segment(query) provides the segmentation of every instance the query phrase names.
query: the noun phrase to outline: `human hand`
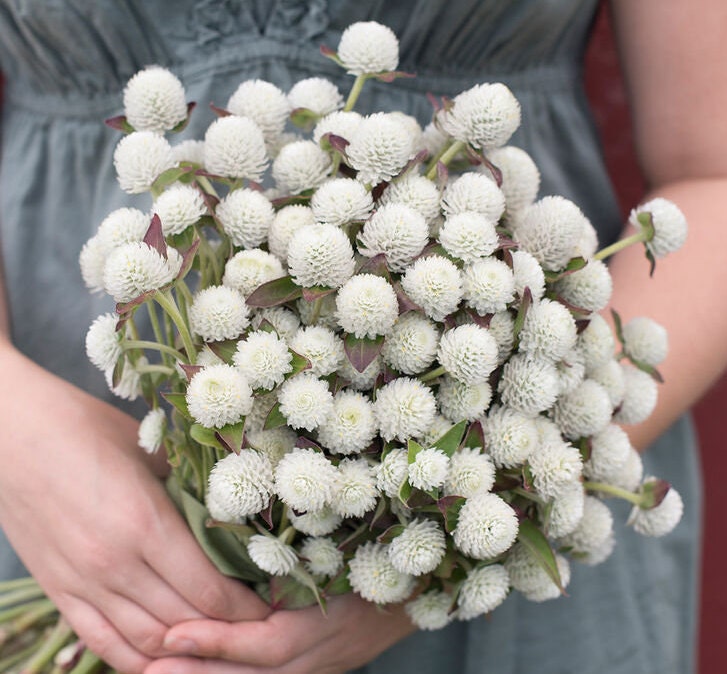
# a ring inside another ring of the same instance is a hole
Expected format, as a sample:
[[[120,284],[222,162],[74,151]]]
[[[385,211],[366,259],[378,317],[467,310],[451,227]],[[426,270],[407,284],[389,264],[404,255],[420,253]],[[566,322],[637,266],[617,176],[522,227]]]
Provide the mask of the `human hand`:
[[[128,674],[140,674],[152,659],[165,653],[162,643],[168,627],[181,621],[209,617],[228,620],[263,619],[271,609],[240,582],[223,577],[206,558],[137,447],[137,422],[117,409],[52,376],[8,347],[0,345],[4,385],[0,390],[4,437],[0,447],[0,522],[25,564],[89,648],[115,668]]]

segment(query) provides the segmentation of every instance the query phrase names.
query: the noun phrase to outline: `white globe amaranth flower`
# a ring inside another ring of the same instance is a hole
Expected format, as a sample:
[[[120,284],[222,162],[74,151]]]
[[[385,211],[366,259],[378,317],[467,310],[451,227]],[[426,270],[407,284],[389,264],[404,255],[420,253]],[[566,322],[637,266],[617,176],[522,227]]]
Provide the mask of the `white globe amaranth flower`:
[[[204,166],[204,140],[188,139],[172,145],[173,156],[176,163],[180,164],[183,162]]]
[[[272,174],[278,188],[289,194],[297,194],[306,190],[316,188],[326,180],[331,167],[331,158],[318,144],[309,140],[300,140],[283,145],[272,165]]]
[[[338,472],[332,495],[331,504],[332,509],[343,517],[354,517],[359,518],[376,507],[379,492],[376,485],[376,476],[374,470],[367,460],[361,459],[345,458],[338,464]]]
[[[377,275],[364,273],[352,276],[339,290],[336,297],[337,317],[338,322],[345,332],[353,335],[358,338],[373,338],[390,332],[399,315],[399,307],[397,297],[393,287],[386,279]]]
[[[447,217],[439,230],[438,240],[449,254],[466,262],[471,262],[489,255],[495,251],[499,244],[499,237],[495,229],[495,223],[482,214],[472,211],[464,211]]]
[[[377,356],[366,368],[363,372],[359,372],[351,363],[349,359],[345,358],[336,373],[347,383],[348,388],[358,391],[370,391],[375,383],[382,370],[382,362],[380,356]]]
[[[399,47],[398,40],[394,32],[388,27],[373,21],[353,23],[344,30],[338,45],[337,54],[343,65],[350,74],[358,75],[373,74],[383,72],[395,71],[399,62]]]
[[[540,602],[557,598],[562,594],[560,589],[524,544],[518,542],[511,550],[505,562],[505,567],[508,572],[512,587],[523,594],[529,601]],[[570,579],[570,568],[568,562],[562,555],[556,554],[555,558],[562,586],[565,588],[568,584]]]
[[[245,423],[245,432],[259,431],[263,430],[265,422],[271,411],[277,403],[277,393],[275,391],[256,395],[253,400],[253,407],[246,416]]]
[[[277,538],[267,535],[255,534],[248,539],[247,550],[252,561],[262,570],[274,576],[286,576],[294,569],[298,562],[297,553],[293,547],[284,543]]]
[[[649,366],[657,366],[666,358],[668,350],[668,337],[666,329],[655,321],[647,317],[635,317],[623,325],[624,351],[626,355],[636,361]]]
[[[578,346],[584,355],[587,373],[613,359],[615,348],[615,339],[610,326],[600,314],[593,314],[587,326],[578,336]]]
[[[540,186],[540,173],[535,163],[528,153],[516,146],[504,146],[494,149],[488,153],[488,160],[501,171],[502,183],[500,188],[505,196],[506,209],[509,214],[516,214],[534,202],[537,197]],[[482,166],[481,170],[488,178],[493,176],[488,167]]]
[[[591,369],[587,372],[587,376],[598,383],[606,389],[614,409],[620,406],[624,396],[626,387],[624,375],[624,371],[618,361],[612,358],[603,364]]]
[[[436,321],[443,321],[446,316],[452,313],[457,309],[463,294],[462,276],[456,265],[446,258],[436,255],[425,257],[417,259],[406,271],[401,280],[401,284],[404,291],[409,298],[422,308],[427,316]]]
[[[312,209],[308,206],[296,204],[283,207],[275,214],[267,233],[269,251],[282,261],[287,261],[289,243],[294,233],[308,225],[314,225],[316,221]]]
[[[294,312],[287,308],[278,306],[266,308],[255,312],[250,323],[254,329],[259,329],[263,321],[265,321],[272,325],[279,336],[287,342],[295,335],[300,326],[300,320]]]
[[[532,419],[537,431],[540,444],[551,443],[559,443],[563,441],[563,438],[559,428],[550,418],[542,415],[536,415]]]
[[[207,505],[213,519],[225,522],[239,522],[258,513],[267,507],[273,492],[273,474],[271,464],[267,457],[252,449],[242,449],[239,454],[232,453],[215,463],[208,477],[208,486]]]
[[[187,105],[184,87],[179,79],[167,69],[159,66],[150,66],[138,72],[127,82],[123,94],[124,111],[128,122],[137,131],[163,132],[172,129],[187,118]]]
[[[355,268],[352,246],[346,234],[336,226],[327,224],[316,224],[303,227],[295,232],[290,239],[288,250],[288,264],[289,272],[296,284],[305,287],[321,286],[339,288],[352,276]]]
[[[581,483],[573,482],[564,486],[556,497],[552,499],[549,515],[547,535],[552,538],[560,538],[570,534],[575,530],[583,516],[585,500],[585,493]]]
[[[380,604],[398,603],[408,598],[414,590],[415,580],[413,576],[399,571],[394,567],[389,558],[386,546],[375,542],[367,542],[357,548],[354,557],[350,560],[348,577],[352,590],[368,601]]]
[[[343,97],[337,86],[327,79],[320,77],[309,77],[296,82],[287,94],[288,102],[292,110],[303,108],[309,110],[320,116],[324,116],[343,107]]]
[[[174,184],[166,189],[154,202],[153,211],[159,216],[163,232],[165,236],[180,234],[190,226],[198,222],[201,217],[207,213],[206,205],[198,189],[190,185]]]
[[[593,559],[589,560],[589,555],[600,552],[605,548],[611,548],[610,541],[614,540],[613,525],[613,517],[609,508],[596,497],[586,495],[585,499],[583,516],[574,531],[558,541],[562,545],[572,548],[572,553],[586,563],[595,563]],[[599,562],[604,560],[598,558]]]
[[[559,377],[556,367],[551,361],[540,358],[534,358],[524,353],[514,354],[504,365],[498,387],[502,403],[526,415],[533,416],[551,408],[560,393]]]
[[[308,372],[303,372],[289,379],[282,384],[278,393],[278,398],[280,405],[280,411],[286,419],[289,426],[297,429],[302,428],[312,431],[322,424],[333,409],[333,397],[329,390],[326,382],[317,378],[315,374]]]
[[[387,442],[395,439],[404,442],[410,437],[416,437],[426,432],[433,422],[436,412],[436,400],[430,389],[418,380],[407,377],[400,377],[390,382],[378,390],[376,400],[374,404],[374,414],[380,429],[380,434]]]
[[[648,418],[654,410],[658,397],[658,385],[654,378],[641,370],[626,364],[621,364],[624,376],[625,388],[624,396],[620,406],[614,414],[614,421],[627,425],[640,423]]]
[[[326,536],[332,533],[340,526],[342,519],[340,515],[336,513],[328,506],[326,506],[316,511],[309,511],[301,514],[297,514],[293,511],[289,512],[289,516],[291,524],[296,530],[309,536]]]
[[[519,336],[519,350],[535,357],[550,359],[556,361],[563,359],[576,345],[578,336],[576,324],[572,314],[565,306],[558,302],[544,298],[535,304],[531,305],[526,314],[522,329]]]
[[[454,99],[452,108],[440,114],[440,121],[445,131],[458,140],[465,142],[486,151],[505,145],[520,124],[521,114],[520,105],[510,90],[503,83],[483,83],[475,86],[457,95]]]
[[[410,619],[417,629],[429,631],[442,629],[452,621],[451,609],[453,601],[451,595],[445,592],[436,590],[430,590],[419,595],[405,605],[405,610]]]
[[[586,376],[585,367],[585,360],[581,351],[576,346],[567,353],[556,365],[559,377],[559,383],[560,395],[568,394],[575,390],[582,383]],[[610,392],[608,397],[611,399]]]
[[[416,117],[398,110],[397,110],[386,113],[398,119],[406,126],[411,139],[414,155],[418,151],[421,146],[423,131]]]
[[[453,532],[454,543],[458,550],[470,557],[483,560],[495,557],[508,550],[515,541],[518,531],[518,518],[513,508],[500,497],[490,492],[479,492],[467,499],[459,513],[457,525]]]
[[[346,357],[342,339],[332,330],[326,327],[318,325],[301,327],[289,341],[289,345],[292,350],[308,359],[311,364],[310,372],[320,377],[324,377],[336,371]]]
[[[538,445],[539,439],[537,428],[531,417],[508,407],[494,405],[482,420],[484,435],[488,452],[497,467],[512,468],[518,466],[525,462]]]
[[[580,235],[574,247],[573,254],[574,257],[581,257],[587,260],[591,260],[598,250],[599,243],[597,230],[587,219],[583,221]]]
[[[141,374],[136,366],[144,366],[148,364],[146,357],[141,357],[134,363],[124,357],[123,365],[120,376],[115,384],[113,376],[114,369],[110,368],[105,372],[105,379],[110,391],[118,397],[125,400],[134,401],[142,394],[141,379]]]
[[[444,530],[433,520],[418,519],[407,524],[403,531],[391,541],[387,549],[388,555],[392,564],[398,571],[415,576],[420,576],[434,571],[442,560],[446,551],[446,540]]]
[[[168,247],[166,259],[155,249],[143,242],[132,242],[122,245],[112,251],[107,258],[103,273],[103,281],[106,292],[113,297],[116,302],[123,303],[130,302],[144,293],[161,289],[175,279],[181,268],[182,258],[176,250]]]
[[[239,341],[233,359],[234,365],[245,375],[251,388],[256,389],[260,388],[272,389],[283,382],[286,374],[292,371],[292,355],[285,341],[276,334],[265,331],[255,331],[248,334],[244,340]]]
[[[325,135],[334,135],[346,140],[350,140],[363,119],[362,115],[353,111],[337,111],[328,114],[317,123],[313,131],[313,140],[319,144]]]
[[[316,300],[311,301],[301,298],[296,302],[295,308],[300,320],[301,324],[307,326],[316,325],[328,328],[334,331],[340,330],[336,317],[335,293],[330,293],[324,295]]]
[[[435,447],[421,449],[416,455],[413,462],[409,463],[408,470],[408,479],[411,486],[426,491],[439,488],[444,485],[447,477],[449,465],[449,457],[441,450]]]
[[[137,440],[138,444],[146,453],[151,454],[156,453],[161,445],[166,425],[166,415],[163,409],[156,408],[149,411],[140,422]]]
[[[421,214],[429,226],[440,214],[440,192],[434,182],[421,175],[417,175],[414,171],[410,171],[392,181],[382,194],[378,202],[379,206],[395,203],[399,203],[408,206]]]
[[[512,252],[513,272],[516,294],[522,298],[525,292],[525,288],[529,289],[533,300],[537,301],[541,299],[545,292],[545,278],[543,269],[537,259],[525,250],[517,250]]]
[[[612,413],[611,401],[606,389],[596,382],[590,379],[586,379],[571,392],[560,396],[553,407],[552,414],[554,420],[565,436],[572,440],[597,434],[604,430],[610,421]]]
[[[400,448],[392,448],[385,456],[379,465],[375,468],[378,489],[391,498],[398,498],[400,489],[408,477],[408,453],[406,449]]]
[[[347,163],[358,172],[357,179],[365,184],[375,185],[383,181],[389,181],[401,171],[415,152],[407,124],[397,116],[389,113],[379,112],[364,117],[354,132],[346,149]]]
[[[427,430],[427,431],[415,438],[420,445],[426,447],[435,446],[442,436],[451,429],[455,425],[448,419],[440,414],[436,414],[432,424]]]
[[[312,196],[310,206],[316,221],[329,224],[340,226],[353,221],[359,221],[367,219],[373,207],[373,200],[370,193],[359,181],[349,178],[334,178],[323,183]]]
[[[96,234],[85,242],[79,254],[79,264],[82,278],[86,287],[93,293],[99,293],[105,291],[103,276],[107,253],[106,249],[100,237]]]
[[[86,333],[85,344],[86,353],[92,364],[102,371],[113,369],[123,352],[121,342],[125,331],[116,329],[120,317],[116,314],[106,313],[97,317],[93,322]]]
[[[268,458],[273,468],[277,466],[281,458],[289,452],[293,450],[297,441],[297,434],[291,429],[285,426],[275,428],[266,430],[249,430],[246,418],[245,436],[249,445]]]
[[[470,212],[479,213],[494,225],[500,220],[505,208],[505,199],[504,195],[494,182],[481,173],[477,172],[465,172],[447,185],[442,197],[441,204],[445,216],[450,217],[460,214]]]
[[[403,272],[407,267],[422,251],[428,242],[429,230],[424,217],[417,211],[403,204],[393,203],[380,207],[364,225],[358,237],[358,252],[367,257],[384,254],[390,271]]]
[[[592,481],[601,482],[607,482],[626,462],[633,448],[626,432],[619,426],[615,424],[609,424],[605,429],[591,438],[590,443],[590,455],[583,468],[584,475]]]
[[[374,416],[372,402],[364,395],[356,391],[348,390],[342,390],[335,395],[333,401],[333,408],[330,414],[318,428],[318,440],[327,449],[333,453],[347,455],[359,453],[369,446],[378,432],[377,424]]]
[[[207,428],[220,428],[228,424],[235,424],[251,411],[253,403],[252,391],[245,377],[233,366],[221,364],[205,367],[193,376],[187,388],[186,399],[190,414],[196,422]]]
[[[498,346],[498,364],[504,363],[508,358],[512,352],[514,345],[514,317],[507,311],[500,311],[491,316],[488,329],[490,333],[494,338]]]
[[[485,257],[474,261],[470,264],[466,265],[462,272],[463,288],[463,296],[466,304],[474,309],[481,315],[492,314],[506,310],[509,303],[513,301],[515,293],[515,280],[511,269],[506,263],[494,257]]]
[[[492,390],[488,382],[482,382],[478,384],[465,384],[445,374],[440,381],[437,396],[437,403],[442,414],[454,423],[464,420],[473,421],[484,414],[492,398]]]
[[[211,350],[207,344],[204,344],[197,354],[195,362],[195,365],[202,367],[223,363],[224,361],[220,358]],[[177,367],[180,374],[186,379],[186,374],[177,362]]]
[[[227,109],[236,116],[250,118],[261,129],[266,143],[273,144],[282,133],[288,118],[291,108],[286,95],[278,87],[271,83],[260,79],[252,79],[242,82],[228,100]]]
[[[116,146],[113,157],[114,166],[116,170],[118,182],[122,190],[130,194],[137,194],[149,191],[156,178],[165,171],[175,166],[172,148],[164,137],[152,131],[135,131],[123,137]]]
[[[606,307],[611,297],[613,286],[611,274],[603,261],[590,259],[584,267],[561,278],[554,284],[554,288],[558,295],[570,305],[579,309],[586,313],[599,312]]]
[[[333,577],[342,569],[344,564],[343,553],[332,539],[325,537],[308,537],[302,544],[299,551],[300,555],[304,560],[304,565],[307,570],[314,575]]]
[[[444,495],[457,495],[469,498],[480,492],[488,492],[495,483],[495,467],[490,456],[482,452],[480,448],[465,447],[454,453],[450,460],[448,474],[444,486]]]
[[[198,335],[205,341],[219,341],[237,338],[249,324],[249,318],[250,310],[243,296],[236,290],[223,286],[210,286],[197,292],[194,296],[193,301],[189,308],[189,327],[194,334]]]
[[[533,478],[533,484],[535,491],[545,499],[556,498],[572,483],[579,481],[582,475],[582,457],[580,451],[569,443],[561,440],[543,442],[531,453],[528,459]]]
[[[143,240],[150,226],[151,217],[138,209],[124,207],[116,209],[107,215],[99,226],[96,236],[100,242],[106,256],[114,249],[124,244]]]
[[[576,252],[576,247],[586,224],[590,224],[578,206],[561,196],[547,196],[526,208],[514,222],[514,237],[523,249],[532,254],[546,270],[557,271],[565,267]]]
[[[331,503],[338,475],[337,469],[321,452],[311,449],[295,447],[293,451],[282,457],[275,470],[275,480],[274,491],[284,503],[294,510],[299,513],[319,511]]]
[[[247,188],[235,190],[229,193],[221,200],[216,209],[216,216],[225,232],[235,246],[241,246],[248,249],[254,249],[261,245],[266,239],[276,214],[271,203],[261,192]]]
[[[270,253],[259,249],[241,250],[226,262],[222,282],[224,286],[232,288],[239,292],[242,296],[247,297],[262,284],[283,277],[285,272],[279,259]]]
[[[381,353],[383,360],[394,369],[405,374],[412,375],[418,374],[426,370],[433,362],[436,356],[439,339],[439,331],[433,322],[417,312],[407,312],[399,317],[386,337]]]
[[[438,350],[438,359],[440,363],[451,376],[463,383],[469,385],[476,385],[486,382],[493,370],[497,367],[498,357],[498,345],[488,330],[477,325],[471,324],[466,324],[447,331],[440,338]]]
[[[636,449],[631,448],[624,463],[603,475],[603,481],[625,490],[635,492],[638,488],[643,477],[644,471],[643,462],[640,454]]]
[[[250,117],[231,115],[214,120],[205,133],[204,162],[205,169],[213,174],[236,179],[260,180],[268,165],[269,161],[263,131]]]
[[[440,125],[432,121],[424,127],[421,142],[423,149],[426,149],[430,158],[437,156],[446,149],[451,140],[449,135],[441,129]]]
[[[476,568],[469,572],[461,586],[457,599],[457,617],[461,620],[470,620],[485,614],[489,613],[499,606],[507,597],[511,584],[508,572],[502,564],[494,564],[488,566]]]
[[[681,210],[672,202],[661,197],[657,197],[641,205],[632,211],[629,218],[629,223],[641,230],[643,229],[637,218],[640,213],[647,213],[651,214],[654,231],[653,239],[646,242],[646,246],[656,258],[660,258],[681,248],[686,239],[688,228],[687,221]]]
[[[684,508],[683,501],[678,491],[670,486],[665,496],[659,505],[649,509],[644,509],[637,506],[633,508],[629,517],[628,524],[633,527],[635,531],[645,536],[660,537],[670,533],[677,525],[681,519]],[[643,481],[646,483],[655,478],[648,477]]]

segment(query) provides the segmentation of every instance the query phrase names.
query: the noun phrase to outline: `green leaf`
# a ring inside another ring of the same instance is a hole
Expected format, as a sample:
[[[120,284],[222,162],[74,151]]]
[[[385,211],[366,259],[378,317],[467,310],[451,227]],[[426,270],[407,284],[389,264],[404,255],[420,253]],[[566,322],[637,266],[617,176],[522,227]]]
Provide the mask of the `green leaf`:
[[[412,494],[413,489],[407,478],[402,484],[399,489],[399,493],[398,496],[402,503],[407,504]]]
[[[277,306],[302,297],[302,288],[296,284],[290,276],[285,276],[260,285],[255,291],[250,294],[246,301],[249,306],[261,308]]]
[[[532,303],[532,294],[529,287],[525,287],[516,318],[515,319],[513,327],[513,337],[516,345],[517,344],[519,335],[523,327],[526,315]]]
[[[330,596],[352,593],[352,588],[350,584],[346,570],[342,570],[338,575],[331,579],[331,581],[325,586],[324,591],[325,595]]]
[[[520,523],[518,539],[528,550],[532,556],[548,575],[560,590],[564,594],[564,589],[557,565],[555,555],[547,539],[540,529],[530,520],[523,519]]]
[[[196,106],[196,102],[189,102],[187,105],[187,115],[184,119],[171,129],[171,133],[178,133],[184,130],[187,126],[189,122],[192,112]]]
[[[311,287],[302,288],[302,297],[308,302],[313,302],[337,291],[335,288],[324,286],[313,286]]]
[[[290,120],[297,127],[310,130],[321,117],[314,111],[307,108],[300,107],[292,110],[290,114]]]
[[[398,536],[402,534],[406,527],[401,524],[394,524],[386,529],[383,533],[378,536],[376,540],[380,543],[388,544],[392,541]]]
[[[470,424],[462,446],[471,449],[477,449],[484,450],[485,444],[484,434],[481,422],[479,421],[475,421]]]
[[[133,126],[129,123],[125,115],[123,115],[107,118],[104,122],[109,127],[127,134],[131,133],[135,130]]]
[[[548,283],[553,283],[585,267],[587,263],[586,259],[581,256],[570,259],[566,267],[559,271],[555,272],[550,272],[552,271],[545,272],[545,278]]]
[[[407,444],[408,458],[408,463],[411,465],[415,461],[417,454],[423,451],[424,447],[412,439],[409,439]]]
[[[617,337],[620,343],[623,347],[625,341],[624,339],[622,321],[619,314],[613,309],[611,309],[611,313],[614,325],[614,329]]]
[[[384,337],[380,335],[373,339],[367,338],[359,338],[352,334],[347,334],[344,340],[344,349],[351,365],[359,372],[364,372],[368,366],[372,363],[382,350],[384,342]]]
[[[219,449],[225,449],[224,446],[217,437],[215,429],[207,428],[195,422],[190,428],[190,435],[196,442],[202,445],[212,447]]]
[[[215,437],[225,448],[234,453],[239,454],[243,446],[244,430],[244,417],[241,422],[226,425],[215,431]]]
[[[287,424],[287,419],[280,411],[280,403],[276,403],[272,408],[265,419],[264,430],[270,430]]]
[[[315,602],[320,606],[321,610],[325,615],[326,611],[326,605],[325,600],[321,593],[313,576],[306,570],[299,565],[298,564],[291,572],[290,576],[296,580],[300,584],[308,589],[314,598]]]
[[[364,258],[357,270],[355,274],[370,274],[382,277],[386,279],[390,283],[392,282],[391,275],[386,263],[386,256],[384,253],[380,253],[370,258]]]
[[[184,175],[191,171],[190,167],[173,167],[161,173],[154,181],[151,186],[152,193],[160,193],[168,186],[176,182]]]
[[[467,427],[468,421],[464,420],[459,422],[433,443],[433,446],[442,451],[451,458],[459,447]]]
[[[167,392],[162,392],[161,394],[163,398],[173,406],[177,411],[181,413],[184,418],[191,420],[192,418],[187,405],[185,393]]]
[[[291,371],[285,375],[286,379],[312,367],[311,362],[305,357],[290,349],[288,350],[291,354],[291,359],[290,363],[292,367]]]
[[[237,349],[238,341],[240,340],[224,340],[222,341],[207,342],[206,345],[217,357],[227,364],[231,364]]]
[[[456,527],[459,513],[466,501],[465,497],[457,495],[449,495],[438,499],[436,504],[442,515],[444,520],[445,529],[447,533],[451,533]]]

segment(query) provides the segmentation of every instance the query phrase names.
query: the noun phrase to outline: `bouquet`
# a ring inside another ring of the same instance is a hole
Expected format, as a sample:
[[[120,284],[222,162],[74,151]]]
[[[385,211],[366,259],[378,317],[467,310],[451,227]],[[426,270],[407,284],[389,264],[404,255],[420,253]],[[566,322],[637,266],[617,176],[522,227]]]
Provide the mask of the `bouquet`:
[[[124,92],[125,115],[107,122],[124,133],[113,156],[119,184],[129,194],[150,194],[146,209],[122,208],[111,212],[80,253],[81,269],[88,288],[112,295],[117,309],[94,320],[87,334],[86,353],[121,399],[145,398],[151,408],[139,428],[139,445],[148,452],[165,451],[172,469],[167,488],[200,543],[220,571],[248,583],[275,608],[300,608],[348,591],[381,605],[403,602],[415,626],[429,631],[491,612],[514,590],[539,603],[560,596],[569,582],[571,561],[595,565],[607,558],[615,545],[608,496],[633,503],[629,524],[646,536],[666,535],[682,516],[679,492],[656,477],[644,476],[641,461],[621,425],[643,422],[657,403],[658,366],[668,351],[666,330],[647,317],[610,325],[603,315],[613,289],[605,258],[627,245],[643,243],[651,263],[683,244],[687,224],[675,204],[657,198],[631,213],[634,235],[599,251],[595,229],[576,204],[558,195],[538,199],[540,172],[526,152],[507,143],[520,122],[520,104],[504,84],[482,83],[449,100],[435,100],[432,122],[424,129],[403,112],[356,113],[353,108],[368,79],[398,79],[398,38],[382,24],[355,23],[344,32],[337,50],[321,49],[356,78],[346,100],[332,82],[316,77],[300,81],[286,94],[268,81],[243,81],[201,139],[170,144],[166,134],[184,129],[192,110],[180,81],[166,69],[151,66],[132,77]],[[57,617],[30,580],[7,584],[2,598],[5,644],[2,671],[84,671],[94,659]]]

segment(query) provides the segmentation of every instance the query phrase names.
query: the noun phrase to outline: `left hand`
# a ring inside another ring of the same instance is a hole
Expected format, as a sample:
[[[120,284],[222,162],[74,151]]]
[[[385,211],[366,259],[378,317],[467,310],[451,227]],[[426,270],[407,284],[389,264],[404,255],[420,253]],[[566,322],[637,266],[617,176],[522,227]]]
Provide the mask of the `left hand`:
[[[278,674],[338,674],[369,662],[386,649],[415,630],[402,605],[379,607],[351,593],[329,599],[326,615],[316,606],[298,610],[282,610],[273,612],[264,620],[231,623],[211,620],[193,620],[178,624],[168,631],[164,644],[168,651],[179,653],[179,657],[167,657],[154,661],[144,670],[144,674],[251,674],[255,673]]]

